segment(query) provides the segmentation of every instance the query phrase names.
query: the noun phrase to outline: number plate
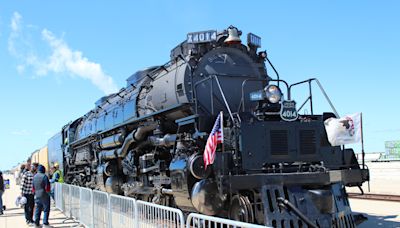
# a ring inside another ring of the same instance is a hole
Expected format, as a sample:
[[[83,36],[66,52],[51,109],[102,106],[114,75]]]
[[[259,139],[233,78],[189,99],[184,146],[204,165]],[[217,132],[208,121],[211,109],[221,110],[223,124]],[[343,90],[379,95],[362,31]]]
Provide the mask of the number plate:
[[[209,30],[211,31],[196,32],[192,33],[188,33],[187,38],[187,43],[204,43],[214,41],[216,41],[217,37],[217,31],[213,30]]]
[[[298,117],[298,113],[296,107],[296,102],[294,101],[288,100],[284,100],[282,103],[280,114],[281,118],[286,121],[293,121],[297,120]]]

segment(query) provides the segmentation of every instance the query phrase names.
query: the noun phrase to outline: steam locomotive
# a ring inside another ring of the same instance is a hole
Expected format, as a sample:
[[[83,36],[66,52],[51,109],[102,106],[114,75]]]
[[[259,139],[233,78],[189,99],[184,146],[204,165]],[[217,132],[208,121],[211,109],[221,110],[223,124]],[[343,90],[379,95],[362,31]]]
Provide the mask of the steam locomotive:
[[[64,179],[68,183],[132,197],[159,204],[178,207],[187,212],[193,211],[209,215],[216,215],[241,221],[279,227],[355,227],[354,222],[344,186],[361,186],[368,178],[368,169],[359,166],[353,150],[329,144],[324,127],[324,120],[338,115],[334,113],[313,114],[312,94],[309,98],[311,114],[300,115],[290,92],[293,86],[303,83],[311,85],[312,79],[291,85],[281,79],[264,51],[257,51],[261,46],[261,38],[250,32],[247,36],[247,45],[243,44],[241,38],[242,32],[231,26],[223,31],[213,30],[189,33],[186,40],[171,50],[170,61],[163,65],[146,68],[135,73],[127,79],[127,85],[118,92],[101,98],[88,113],[64,126],[59,133],[48,142],[50,161],[58,161],[64,172]],[[217,148],[214,164],[204,167],[203,152],[216,117],[223,112],[223,144]],[[267,71],[267,67],[277,74],[274,79]]]

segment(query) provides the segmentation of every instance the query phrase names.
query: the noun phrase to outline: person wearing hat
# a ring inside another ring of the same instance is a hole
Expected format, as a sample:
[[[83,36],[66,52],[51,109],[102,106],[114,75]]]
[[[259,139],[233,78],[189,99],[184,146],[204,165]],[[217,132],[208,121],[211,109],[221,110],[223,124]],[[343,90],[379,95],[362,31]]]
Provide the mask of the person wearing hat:
[[[34,176],[37,172],[37,168],[38,170],[39,163],[35,162],[33,164],[32,162],[32,167],[31,171],[33,174]]]
[[[43,227],[50,227],[49,224],[49,220],[48,222],[50,211],[50,182],[45,172],[46,171],[44,166],[43,165],[39,165],[37,169],[37,172],[33,179],[33,191],[35,195],[35,206],[36,204],[35,214],[34,219],[35,217],[35,227],[40,227],[40,219],[42,211],[43,211]]]
[[[3,215],[3,205],[2,196],[5,190],[4,181],[3,176],[1,170],[0,173],[0,215]]]
[[[59,167],[58,163],[54,163],[53,168],[52,166],[53,171],[52,178],[50,181],[52,183],[56,183],[56,182],[60,183],[64,183],[64,181],[62,172],[59,168]]]
[[[50,181],[53,184],[51,190],[51,196],[54,200],[55,191],[55,188],[54,183],[64,183],[62,171],[58,169],[60,168],[59,167],[58,163],[54,163],[51,169],[52,173],[52,177]]]

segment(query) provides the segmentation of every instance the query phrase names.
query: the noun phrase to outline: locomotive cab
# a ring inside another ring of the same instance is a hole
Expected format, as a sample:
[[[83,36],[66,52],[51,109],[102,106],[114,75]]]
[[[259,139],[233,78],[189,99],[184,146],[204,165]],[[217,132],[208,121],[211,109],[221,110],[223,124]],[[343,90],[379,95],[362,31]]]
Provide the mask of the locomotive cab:
[[[277,85],[268,84],[264,89],[251,92],[249,102],[258,102],[254,108],[246,109],[245,99],[242,99],[242,112],[238,113],[238,120],[226,118],[228,122],[233,121],[237,128],[228,128],[224,133],[225,137],[237,137],[228,140],[224,143],[239,142],[237,149],[233,152],[225,149],[218,154],[218,160],[213,168],[218,173],[216,178],[220,181],[220,191],[227,193],[236,192],[230,199],[229,217],[243,221],[260,223],[275,226],[290,227],[294,224],[306,224],[311,227],[345,227],[355,223],[345,193],[345,186],[361,186],[363,182],[369,180],[369,170],[359,164],[352,149],[347,149],[331,145],[328,140],[325,128],[324,121],[331,117],[337,117],[337,114],[330,113],[303,115],[298,114],[295,101],[290,99],[290,87],[285,81],[277,80],[288,87],[287,100]],[[310,89],[310,109],[313,110],[311,88]],[[310,79],[303,82],[310,84],[317,79]],[[224,145],[224,148],[233,148],[233,145]],[[263,209],[258,208],[256,204],[263,204]],[[236,175],[232,175],[232,170],[236,170]]]

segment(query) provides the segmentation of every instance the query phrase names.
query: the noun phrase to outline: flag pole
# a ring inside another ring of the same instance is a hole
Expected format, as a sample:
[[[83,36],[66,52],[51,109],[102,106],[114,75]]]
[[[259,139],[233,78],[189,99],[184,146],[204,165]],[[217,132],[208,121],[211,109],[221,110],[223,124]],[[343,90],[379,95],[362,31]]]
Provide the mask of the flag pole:
[[[362,168],[365,169],[365,157],[364,144],[363,129],[363,124],[362,111],[360,114],[361,130],[361,136],[362,152]]]
[[[221,128],[222,144],[222,152],[224,152],[224,135],[223,128],[224,130],[223,125],[223,111],[220,111],[220,124]]]
[[[224,152],[224,135],[223,118],[223,111],[220,111],[220,124],[221,128],[222,144],[222,157],[221,155],[222,159],[221,158],[222,166],[222,175],[225,175],[225,167],[224,163],[225,165]],[[221,190],[223,189],[221,188],[220,188]]]

